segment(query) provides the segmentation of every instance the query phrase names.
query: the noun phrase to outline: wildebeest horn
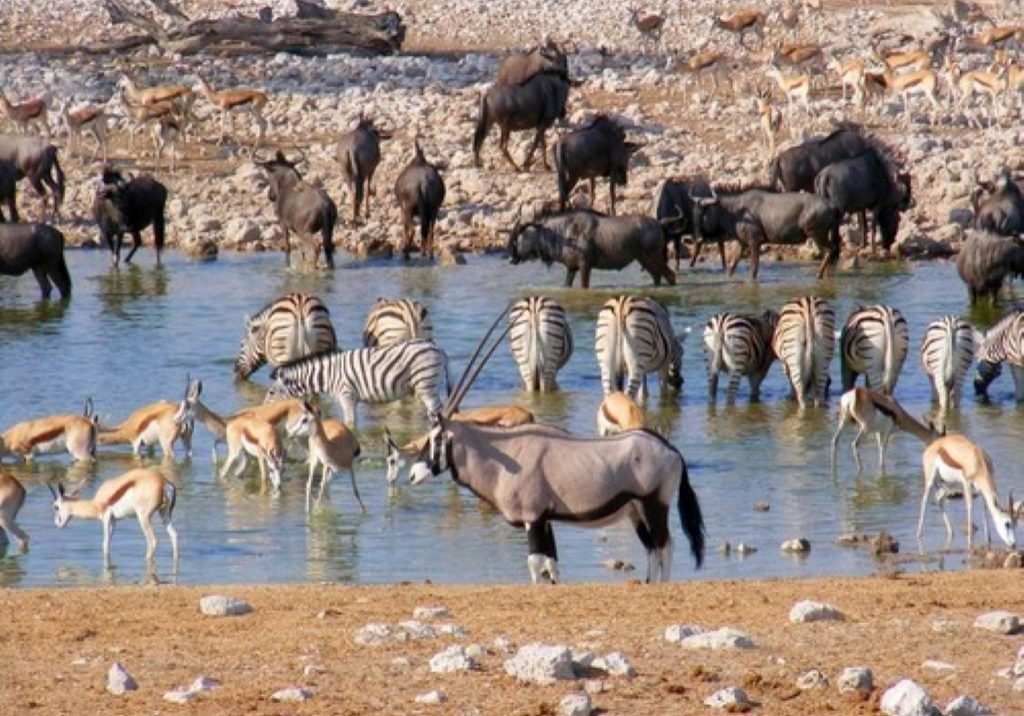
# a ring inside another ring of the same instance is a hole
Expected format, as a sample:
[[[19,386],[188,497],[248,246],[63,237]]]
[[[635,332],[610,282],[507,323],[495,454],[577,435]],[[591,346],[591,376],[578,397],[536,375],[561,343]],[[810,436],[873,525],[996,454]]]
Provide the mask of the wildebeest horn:
[[[511,309],[511,301],[497,316],[474,350],[462,374],[457,381],[454,389],[442,409],[442,415],[449,418],[457,409],[459,403],[466,393],[482,367],[482,363],[486,363],[498,342],[502,340],[508,331],[507,327],[489,351],[479,367],[473,375],[469,377],[475,362],[481,351],[499,323]]]

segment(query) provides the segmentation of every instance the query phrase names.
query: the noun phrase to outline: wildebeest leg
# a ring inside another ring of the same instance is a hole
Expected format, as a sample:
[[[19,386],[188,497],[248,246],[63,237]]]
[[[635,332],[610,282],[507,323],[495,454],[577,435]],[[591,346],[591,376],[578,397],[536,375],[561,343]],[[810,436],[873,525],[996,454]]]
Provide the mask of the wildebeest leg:
[[[581,288],[588,289],[590,285],[590,278],[591,268],[589,264],[585,263],[580,267]]]
[[[525,525],[528,543],[528,566],[533,584],[540,583],[546,572],[550,581],[554,583],[557,578],[557,567],[553,533],[547,520],[542,519]]]
[[[860,229],[862,246],[869,245],[873,255],[875,253],[874,228],[873,226],[869,237],[868,233],[866,211],[862,210],[858,214],[859,225]]]
[[[290,256],[291,252],[289,231],[288,226],[281,222],[281,226],[283,233],[284,240],[285,262],[286,268],[290,268]]]
[[[508,145],[511,128],[506,126],[501,126],[499,142],[499,148],[505,158],[516,172],[521,171],[519,166],[515,162],[508,150]]]
[[[159,266],[161,265],[162,252],[165,241],[165,227],[164,216],[161,210],[154,219],[153,224],[154,245],[156,256],[156,265]]]
[[[35,266],[32,270],[40,288],[43,299],[49,299],[51,294],[52,288],[50,281],[47,276],[45,269],[41,266]]]
[[[702,242],[698,239],[695,238],[693,242],[694,246],[693,251],[693,255],[691,256],[691,260],[689,264],[690,268],[694,267],[698,260],[701,252]],[[723,266],[724,269],[724,263]]]
[[[567,267],[566,274],[565,287],[570,288],[572,287],[577,273],[577,269]]]
[[[129,253],[125,259],[126,264],[130,263],[134,255],[142,243],[141,234],[139,230],[134,230],[131,232],[133,240],[133,245]]]
[[[353,192],[352,207],[352,223],[357,225],[360,205],[363,201],[364,197],[363,176],[357,175],[350,188]]]
[[[837,224],[829,230],[829,235],[831,242],[830,246],[816,237],[815,242],[819,247],[827,249],[818,273],[818,280],[824,278],[830,267],[834,270],[835,265],[838,260],[840,252],[840,237],[838,225]]]
[[[535,137],[528,150],[522,166],[523,171],[529,171],[535,153],[537,149],[541,144],[543,140],[543,129],[538,128],[535,133]]]
[[[609,179],[610,207],[610,215],[615,217],[616,211],[616,202],[615,185],[613,181]]]
[[[552,171],[548,160],[546,140],[546,129],[543,128],[538,130],[540,144],[542,165],[546,171]]]
[[[16,196],[13,192],[7,202],[11,222],[17,223],[21,221],[16,207]]]

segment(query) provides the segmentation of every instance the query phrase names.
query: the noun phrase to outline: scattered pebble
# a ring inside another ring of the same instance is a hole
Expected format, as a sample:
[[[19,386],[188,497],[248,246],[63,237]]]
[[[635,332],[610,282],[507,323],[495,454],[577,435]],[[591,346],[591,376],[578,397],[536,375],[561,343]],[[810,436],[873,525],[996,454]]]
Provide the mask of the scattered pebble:
[[[998,610],[979,615],[974,622],[974,627],[1002,634],[1007,635],[1016,633],[1020,628],[1020,621],[1017,615],[1007,611],[1002,610]]]
[[[327,670],[323,667],[317,664],[306,664],[303,669],[303,675],[308,677],[313,676],[321,675],[327,673]]]
[[[803,600],[793,606],[789,614],[790,623],[808,623],[822,621],[845,621],[845,616],[836,606],[807,600]]]
[[[732,713],[749,711],[754,705],[754,704],[743,689],[736,687],[728,687],[714,693],[704,700],[704,704],[710,707],[718,709],[725,709]]]
[[[379,646],[392,641],[393,636],[393,632],[391,628],[388,624],[378,623],[371,623],[363,626],[356,632],[355,641],[357,644],[365,646]]]
[[[574,693],[566,696],[560,701],[558,710],[559,716],[590,716],[592,707],[590,697],[587,693]]]
[[[513,647],[511,640],[504,636],[499,636],[494,639],[493,643],[496,650],[511,654]]]
[[[799,677],[796,681],[796,687],[802,690],[807,690],[817,688],[826,688],[829,682],[827,677],[824,673],[817,669],[812,669]]]
[[[109,668],[107,676],[107,681],[106,690],[113,695],[122,695],[128,692],[138,690],[138,684],[121,663],[115,661]]]
[[[549,645],[541,643],[532,643],[521,647],[512,658],[504,662],[505,672],[520,681],[544,685],[551,684],[558,680],[575,679],[571,649],[564,645]]]
[[[398,667],[407,667],[411,666],[411,661],[408,657],[404,656],[396,656],[391,661],[391,665]]]
[[[942,674],[952,674],[957,671],[957,667],[950,663],[937,660],[927,660],[922,663],[922,669],[928,670]]]
[[[600,669],[613,676],[623,676],[629,678],[635,677],[637,673],[635,669],[621,652],[616,651],[595,659],[590,664],[593,668]]]
[[[186,690],[173,690],[164,693],[162,699],[167,702],[178,704],[185,704],[191,702],[197,697],[197,693]]]
[[[457,638],[467,637],[468,633],[467,630],[457,624],[451,623],[437,625],[436,630],[439,635],[449,636]]]
[[[1006,569],[1018,569],[1024,566],[1024,552],[1015,550],[1008,553],[1005,558],[1002,565]]]
[[[718,544],[717,549],[718,552],[726,556],[730,554],[731,550],[731,544],[727,541],[723,541]]]
[[[272,694],[271,699],[276,702],[291,703],[305,702],[313,697],[315,692],[312,689],[300,687],[290,687],[276,691]]]
[[[431,657],[429,665],[431,673],[446,673],[468,671],[477,668],[477,662],[467,653],[466,648],[460,645],[452,645]]]
[[[1011,670],[1012,676],[1024,676],[1024,646],[1021,646],[1018,651],[1015,662]]]
[[[924,690],[912,680],[904,679],[888,689],[883,695],[880,702],[880,710],[888,716],[935,716],[936,708],[933,702]]]
[[[602,562],[602,566],[606,569],[612,571],[622,571],[627,572],[635,570],[635,566],[628,562],[618,559],[607,559]]]
[[[219,617],[228,616],[243,615],[252,611],[251,605],[245,601],[232,597],[220,595],[212,595],[201,598],[199,604],[201,613],[207,616],[214,616]]]
[[[970,696],[962,695],[950,702],[943,711],[944,716],[981,716],[993,714],[993,711]]]
[[[866,667],[847,667],[842,671],[837,680],[837,686],[840,693],[845,694],[856,694],[865,699],[869,697],[874,688],[872,671]]]
[[[413,619],[419,620],[447,618],[451,617],[451,613],[446,607],[440,606],[415,607],[413,614]]]
[[[883,531],[870,539],[870,546],[872,553],[876,556],[881,556],[885,554],[895,554],[899,552],[899,542],[891,535]]]
[[[690,624],[680,624],[667,627],[664,634],[665,641],[677,643],[690,636],[705,633],[705,629],[699,626]]]
[[[737,545],[735,551],[740,555],[744,555],[756,553],[758,550],[756,546],[750,545],[742,542]]]
[[[434,705],[439,705],[447,701],[447,695],[442,691],[437,689],[415,696],[415,702],[419,704]]]
[[[398,623],[397,627],[404,632],[411,640],[435,639],[438,635],[437,630],[432,626],[416,620],[409,620]]]
[[[810,551],[811,547],[810,542],[805,538],[796,538],[785,541],[781,544],[780,548],[782,552],[791,553],[805,553]]]
[[[679,642],[682,647],[688,649],[749,649],[755,646],[754,642],[747,634],[728,627],[724,627],[717,630],[700,633],[685,637]]]
[[[765,502],[759,502],[754,504],[754,510],[757,512],[770,512],[770,507],[769,503]]]
[[[466,652],[469,657],[478,662],[488,655],[488,648],[481,644],[471,644],[466,647]]]

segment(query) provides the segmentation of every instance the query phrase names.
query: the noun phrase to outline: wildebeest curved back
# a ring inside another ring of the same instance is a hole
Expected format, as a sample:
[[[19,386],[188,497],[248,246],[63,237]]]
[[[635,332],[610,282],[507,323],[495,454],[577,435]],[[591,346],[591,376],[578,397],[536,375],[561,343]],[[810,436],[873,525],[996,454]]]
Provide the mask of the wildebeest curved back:
[[[445,184],[436,166],[427,161],[417,139],[414,143],[415,154],[413,159],[400,173],[395,184],[395,192],[401,212],[403,223],[404,244],[402,248],[403,257],[407,260],[413,247],[413,217],[419,217],[421,242],[420,250],[423,255],[429,258],[433,257],[434,232],[440,208],[443,203],[446,192]]]
[[[856,126],[844,126],[821,138],[813,138],[799,145],[786,149],[774,158],[770,168],[771,184],[783,191],[813,191],[814,179],[822,168],[836,161],[858,155],[868,149],[869,144]]]
[[[48,188],[53,201],[54,217],[59,217],[59,211],[64,199],[65,191],[65,176],[58,160],[57,147],[41,137],[30,135],[22,135],[0,134],[0,160],[5,160],[13,163],[17,170],[17,179],[27,178],[34,191],[40,196],[45,196]]]
[[[956,258],[956,265],[958,274],[969,290],[970,303],[974,306],[981,298],[986,298],[994,305],[998,300],[998,295],[1007,276],[1024,276],[1024,246],[1019,239],[988,233],[975,233],[969,237]]]
[[[522,85],[540,73],[550,73],[559,75],[564,79],[568,80],[568,62],[566,53],[550,38],[543,44],[526,51],[515,51],[504,58],[499,66],[496,79],[498,85],[507,86]]]
[[[317,262],[322,248],[327,266],[332,269],[334,264],[333,230],[337,219],[337,207],[324,189],[306,182],[295,168],[300,161],[290,162],[279,149],[272,160],[257,162],[268,174],[268,197],[274,204],[277,217],[284,234],[286,265],[290,265],[290,231],[313,239],[314,266]],[[318,233],[320,238],[319,244],[315,238]]]
[[[639,148],[638,144],[627,142],[625,128],[617,121],[605,114],[599,114],[586,125],[560,137],[554,150],[560,209],[566,210],[570,193],[580,179],[590,179],[592,191],[595,177],[607,177],[609,181],[610,204],[609,213],[615,215],[615,187],[627,184],[629,157]]]
[[[52,289],[51,282],[56,285],[63,299],[70,299],[72,283],[63,254],[65,242],[63,234],[55,228],[45,224],[23,223],[12,224],[0,222],[0,274],[15,276],[20,275],[31,269],[34,272],[44,299],[49,298]]]
[[[149,174],[138,175],[127,180],[119,171],[104,166],[100,185],[94,197],[92,212],[101,234],[101,240],[108,248],[115,266],[119,263],[124,234],[129,232],[133,238],[133,245],[124,262],[129,263],[142,243],[141,232],[150,225],[153,229],[157,265],[160,261],[165,239],[165,208],[167,197],[167,188]]]

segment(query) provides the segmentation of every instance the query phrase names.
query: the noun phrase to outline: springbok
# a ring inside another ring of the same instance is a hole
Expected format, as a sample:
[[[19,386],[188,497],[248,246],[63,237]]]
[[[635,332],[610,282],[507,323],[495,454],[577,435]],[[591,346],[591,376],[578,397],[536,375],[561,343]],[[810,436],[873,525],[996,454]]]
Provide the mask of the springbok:
[[[217,142],[218,146],[223,142],[225,135],[225,121],[230,120],[232,133],[234,129],[233,112],[237,110],[249,111],[257,125],[258,131],[257,142],[263,141],[267,124],[266,120],[262,115],[262,111],[267,102],[267,95],[262,91],[244,88],[224,89],[216,92],[209,83],[200,77],[198,81],[199,90],[207,100],[219,110],[220,116],[220,137]]]
[[[306,512],[310,512],[311,500],[311,490],[317,467],[322,465],[320,488],[316,502],[321,503],[328,483],[333,474],[344,469],[348,471],[354,495],[362,511],[367,511],[358,490],[353,464],[361,451],[358,440],[347,426],[339,420],[331,419],[322,420],[320,408],[303,400],[301,418],[288,432],[289,437],[296,437],[302,434],[308,434],[308,460],[309,470],[306,485]]]
[[[775,138],[782,126],[782,114],[779,109],[772,104],[770,91],[765,88],[757,90],[755,101],[760,127],[766,139],[766,145],[769,157],[774,156],[776,143]]]
[[[879,475],[884,473],[885,450],[891,437],[892,430],[896,428],[915,436],[927,445],[942,435],[930,422],[926,425],[913,418],[893,397],[862,387],[856,387],[841,395],[838,413],[839,425],[831,440],[831,468],[834,476],[837,468],[837,448],[839,437],[848,423],[856,423],[858,431],[850,446],[860,475],[863,468],[859,453],[860,440],[869,432],[876,432],[879,451]]]
[[[796,100],[799,100],[806,112],[810,115],[810,108],[809,99],[811,82],[808,73],[786,77],[782,73],[778,66],[772,65],[766,70],[765,75],[776,82],[786,97],[788,106],[792,112]]]
[[[66,102],[61,109],[61,115],[68,130],[69,136],[74,138],[79,152],[82,147],[83,133],[92,136],[96,143],[92,158],[95,159],[101,151],[104,163],[108,157],[107,126],[108,117],[103,107],[90,104],[86,104],[70,109],[70,102]]]
[[[646,425],[644,413],[640,406],[627,395],[619,390],[606,396],[598,408],[597,418],[598,434],[602,437],[631,430],[645,429]]]
[[[741,47],[745,47],[744,38],[748,30],[754,33],[764,43],[764,27],[766,16],[762,11],[754,9],[739,12],[731,16],[715,17],[712,26],[735,33]]]
[[[82,415],[63,414],[50,416],[17,424],[0,435],[0,459],[7,455],[15,456],[24,461],[31,461],[35,455],[57,453],[66,450],[77,461],[88,461],[94,459],[98,419],[94,411],[92,400],[88,399]]]
[[[147,106],[175,100],[182,102],[186,110],[190,109],[195,97],[194,91],[183,85],[164,85],[141,88],[127,75],[123,75],[116,85],[123,90],[123,95],[128,104],[139,106]]]
[[[176,489],[172,482],[154,469],[141,468],[131,470],[118,477],[109,479],[102,483],[91,499],[81,499],[65,493],[63,485],[59,483],[57,492],[50,486],[54,499],[55,525],[59,528],[65,528],[72,517],[101,520],[103,528],[103,549],[104,563],[109,564],[110,544],[116,521],[132,515],[136,516],[147,543],[146,562],[152,561],[157,545],[152,523],[153,514],[159,512],[171,541],[173,561],[177,563],[179,556],[179,545],[178,534],[172,522],[172,515],[176,500]]]
[[[954,94],[958,95],[953,108],[958,110],[962,107],[976,95],[988,95],[991,103],[991,119],[994,123],[997,119],[997,104],[1000,97],[1007,85],[1007,71],[1005,66],[998,66],[994,72],[977,69],[964,73],[955,62],[950,61],[947,65],[949,82]],[[968,116],[969,123],[980,129],[982,124],[975,115],[971,112]]]
[[[195,416],[185,398],[181,402],[159,401],[139,408],[120,424],[110,427],[98,427],[97,438],[97,445],[110,445],[131,444],[133,453],[137,457],[141,456],[144,448],[151,453],[155,445],[160,444],[163,459],[172,459],[174,455],[174,443],[180,440],[189,456],[192,450],[191,441]]]
[[[1024,506],[1022,502],[1014,503],[1011,490],[1006,509],[999,505],[992,462],[988,453],[975,443],[962,435],[954,434],[945,436],[929,444],[923,453],[924,487],[920,508],[917,532],[917,538],[920,545],[928,499],[935,488],[947,534],[946,548],[951,544],[953,536],[952,528],[945,507],[945,500],[951,491],[962,491],[966,509],[967,550],[971,551],[973,544],[972,511],[974,492],[980,493],[997,532],[1006,544],[1013,549],[1016,545],[1015,526]],[[988,521],[983,514],[983,523],[987,543],[991,541]]]
[[[18,103],[12,104],[2,92],[0,92],[0,110],[16,127],[20,132],[24,133],[33,125],[38,125],[49,139],[51,133],[48,120],[46,101],[43,97],[37,97]]]
[[[932,107],[933,111],[929,118],[930,123],[934,124],[935,112],[941,111],[941,106],[937,98],[938,77],[935,71],[931,69],[924,69],[906,74],[894,75],[891,70],[886,70],[883,74],[883,80],[887,89],[901,96],[903,104],[905,118],[909,123],[910,117],[910,98],[914,95],[921,95],[928,99]]]
[[[847,101],[847,86],[852,89],[852,97],[859,106],[863,106],[865,101],[865,62],[859,58],[855,58],[842,63],[837,60],[833,61],[831,66],[840,79],[843,103]]]
[[[924,50],[915,50],[903,52],[893,52],[883,56],[876,47],[872,47],[871,51],[874,58],[883,64],[884,70],[893,72],[902,71],[916,72],[932,68],[932,56]]]
[[[242,415],[226,422],[225,436],[228,447],[228,456],[219,473],[221,479],[226,478],[231,468],[237,464],[234,474],[238,478],[245,469],[250,455],[257,459],[261,478],[261,489],[265,489],[267,483],[268,475],[275,490],[280,489],[284,455],[280,438],[274,425],[257,417],[246,415]]]
[[[159,117],[151,127],[151,136],[154,146],[155,160],[158,165],[166,147],[170,149],[170,172],[175,174],[176,168],[177,152],[187,131],[187,119],[176,111],[172,111],[168,114]]]
[[[503,430],[450,419],[471,385],[507,332],[501,333],[476,365],[476,359],[509,308],[505,309],[491,326],[469,360],[467,368],[440,413],[434,414],[428,442],[409,471],[413,485],[449,470],[455,480],[498,511],[509,524],[526,530],[529,549],[527,564],[534,584],[546,577],[553,583],[558,580],[557,553],[551,522],[570,522],[586,526],[602,526],[628,516],[648,554],[647,581],[670,578],[672,543],[668,520],[671,501],[676,498],[681,521],[697,566],[702,565],[704,549],[704,528],[699,501],[689,482],[686,461],[676,448],[653,432],[638,429],[607,438],[581,438],[555,427],[533,424]]]
[[[24,486],[14,477],[6,473],[0,473],[0,542],[6,534],[7,540],[12,537],[18,541],[20,551],[24,552],[28,549],[29,537],[15,522],[17,515],[24,502],[26,493]]]

